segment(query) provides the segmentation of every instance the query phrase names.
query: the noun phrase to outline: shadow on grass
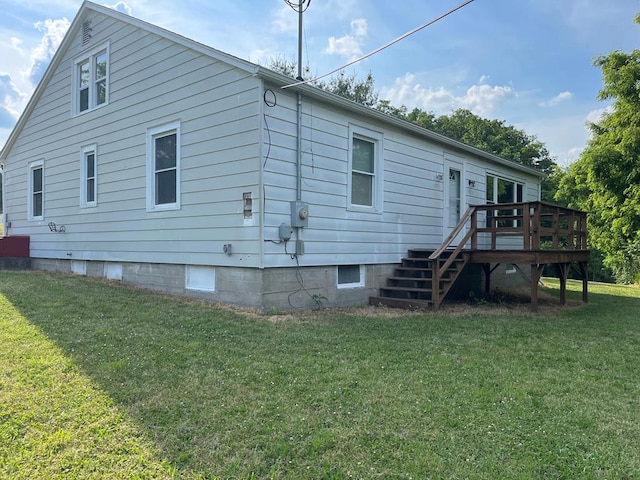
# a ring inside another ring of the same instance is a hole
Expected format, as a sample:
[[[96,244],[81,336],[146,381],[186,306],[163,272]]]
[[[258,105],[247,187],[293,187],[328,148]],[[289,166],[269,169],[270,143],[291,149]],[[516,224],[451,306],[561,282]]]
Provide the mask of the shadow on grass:
[[[640,298],[621,298],[590,292],[591,304],[579,309],[557,309],[565,322],[540,316],[516,323],[510,315],[480,309],[454,321],[439,312],[384,319],[327,312],[328,319],[316,322],[269,322],[210,305],[171,298],[135,289],[66,275],[2,273],[2,293],[33,323],[61,348],[140,426],[182,478],[310,478],[458,476],[557,478],[573,470],[616,475],[639,465],[637,453],[627,451],[628,437],[619,440],[608,431],[586,432],[574,425],[590,414],[577,408],[578,420],[559,400],[592,401],[594,393],[582,383],[572,385],[585,364],[599,365],[606,350],[619,339],[631,338],[635,343],[622,345],[630,352],[640,337],[636,323]],[[579,459],[561,456],[563,447],[589,450]],[[599,470],[604,457],[618,461],[618,470]],[[495,429],[494,442],[486,447],[487,428]],[[580,298],[574,284],[569,284],[569,299]],[[616,328],[602,318],[605,313],[616,317]],[[599,435],[584,446],[585,438],[594,432]],[[557,432],[557,438],[545,437],[542,432]],[[637,439],[637,428],[626,435]],[[576,341],[590,347],[577,350]]]

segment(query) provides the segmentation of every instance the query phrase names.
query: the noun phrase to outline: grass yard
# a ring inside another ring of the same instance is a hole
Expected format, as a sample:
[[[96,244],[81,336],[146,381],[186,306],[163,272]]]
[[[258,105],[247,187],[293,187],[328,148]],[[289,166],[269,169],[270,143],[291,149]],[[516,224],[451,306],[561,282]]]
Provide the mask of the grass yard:
[[[440,312],[392,312],[370,308],[273,316],[260,316],[69,275],[2,271],[0,275],[0,479],[150,478],[425,479],[569,478],[638,479],[640,462],[640,288],[590,284],[590,304],[576,306],[581,285],[569,282],[570,307],[544,306],[534,315],[524,307],[495,306],[453,307]],[[557,295],[557,282],[551,281],[548,290]]]

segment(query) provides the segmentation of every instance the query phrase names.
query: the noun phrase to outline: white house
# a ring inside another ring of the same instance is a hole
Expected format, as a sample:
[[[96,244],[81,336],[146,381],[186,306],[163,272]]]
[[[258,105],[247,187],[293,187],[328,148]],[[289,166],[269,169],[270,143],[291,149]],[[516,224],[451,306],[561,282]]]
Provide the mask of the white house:
[[[4,235],[29,237],[33,268],[67,271],[112,279],[179,294],[190,294],[217,301],[265,309],[366,303],[410,248],[438,248],[469,204],[539,200],[542,173],[498,157],[308,85],[283,89],[292,79],[119,12],[85,1],[0,155],[3,172]]]

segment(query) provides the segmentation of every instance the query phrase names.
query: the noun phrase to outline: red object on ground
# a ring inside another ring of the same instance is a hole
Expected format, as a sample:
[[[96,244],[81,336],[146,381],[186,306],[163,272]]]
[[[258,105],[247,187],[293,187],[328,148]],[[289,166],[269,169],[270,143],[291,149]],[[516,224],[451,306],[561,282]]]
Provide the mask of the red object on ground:
[[[0,237],[0,257],[30,257],[30,236],[8,236],[6,237]]]

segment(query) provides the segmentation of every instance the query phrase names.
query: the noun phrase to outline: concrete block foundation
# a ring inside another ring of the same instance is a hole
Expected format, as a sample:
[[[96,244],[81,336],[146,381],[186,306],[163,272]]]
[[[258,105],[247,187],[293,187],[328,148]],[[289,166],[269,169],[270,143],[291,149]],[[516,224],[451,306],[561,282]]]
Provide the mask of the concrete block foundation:
[[[396,264],[363,265],[364,285],[352,288],[337,288],[337,266],[292,267],[263,269],[215,266],[203,267],[206,275],[210,271],[210,288],[190,287],[187,277],[189,266],[173,264],[157,264],[32,258],[32,269],[70,273],[113,280],[165,293],[190,296],[195,298],[266,311],[273,310],[310,309],[321,307],[348,307],[368,304],[369,297],[379,295],[379,289],[393,273]],[[457,281],[447,298],[451,299],[468,300],[472,291],[476,296],[484,293],[484,275],[479,265],[469,264]],[[525,280],[507,266],[501,266],[492,276],[492,287],[496,288],[525,284]]]
[[[157,291],[173,294],[190,296],[195,298],[266,311],[273,310],[310,309],[320,307],[342,307],[368,304],[369,296],[376,295],[379,288],[392,273],[395,265],[367,265],[363,267],[365,285],[353,288],[337,288],[337,266],[274,268],[262,269],[218,266],[209,268],[214,276],[215,288],[211,291],[187,287],[187,265],[92,261],[86,260],[49,259],[33,258],[32,269],[78,274],[98,278],[105,278]]]

